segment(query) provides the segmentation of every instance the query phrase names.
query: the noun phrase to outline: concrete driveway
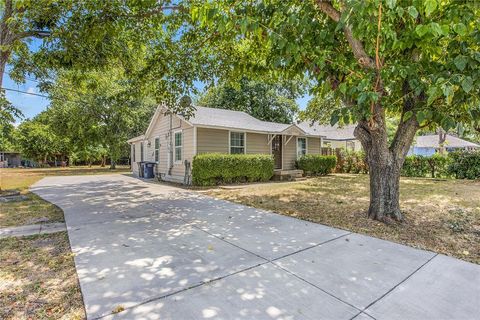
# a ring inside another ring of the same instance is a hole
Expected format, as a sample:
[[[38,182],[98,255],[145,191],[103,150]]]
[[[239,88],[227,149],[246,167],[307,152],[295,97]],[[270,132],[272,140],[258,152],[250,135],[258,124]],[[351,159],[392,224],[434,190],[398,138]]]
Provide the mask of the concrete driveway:
[[[434,253],[413,248],[216,199],[170,186],[156,184],[121,175],[97,176],[57,177],[45,178],[32,187],[32,191],[63,209],[83,295],[88,318],[157,319],[357,319],[480,319],[480,266]]]

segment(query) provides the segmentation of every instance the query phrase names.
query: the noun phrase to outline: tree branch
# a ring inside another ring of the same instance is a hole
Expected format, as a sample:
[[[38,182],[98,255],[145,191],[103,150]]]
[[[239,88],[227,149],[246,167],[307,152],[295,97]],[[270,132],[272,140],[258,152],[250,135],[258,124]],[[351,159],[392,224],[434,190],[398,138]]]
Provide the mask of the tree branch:
[[[40,39],[45,38],[51,35],[51,32],[47,30],[31,30],[20,33],[16,37],[17,39],[21,39],[29,37],[33,37],[40,38]]]
[[[169,10],[176,11],[186,11],[186,7],[179,5],[174,5],[170,6],[164,6],[160,7],[147,11],[129,15],[125,15],[126,17],[141,18],[147,18],[164,12],[165,11]]]
[[[361,41],[360,41],[353,36],[353,32],[350,26],[346,25],[343,28],[345,36],[350,46],[355,57],[361,66],[365,68],[369,68],[374,69],[375,65],[374,60],[367,54]],[[319,9],[333,20],[336,22],[339,22],[341,17],[341,12],[333,7],[330,0],[316,0]]]

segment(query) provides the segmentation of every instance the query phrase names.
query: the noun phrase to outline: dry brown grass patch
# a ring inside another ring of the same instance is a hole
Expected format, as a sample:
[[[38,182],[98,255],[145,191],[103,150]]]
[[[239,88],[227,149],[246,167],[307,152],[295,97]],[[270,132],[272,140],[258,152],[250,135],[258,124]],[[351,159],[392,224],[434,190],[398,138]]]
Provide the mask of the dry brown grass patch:
[[[66,232],[52,234],[18,238],[8,238],[0,240],[0,319],[84,319],[85,315],[79,286],[72,255]]]
[[[206,192],[211,195],[235,202],[269,210],[307,220],[385,239],[400,243],[457,257],[471,262],[480,263],[480,181],[419,179],[415,178],[401,178],[401,204],[405,217],[405,222],[387,225],[367,218],[366,213],[369,201],[369,184],[367,175],[337,174],[293,183],[277,183],[247,186],[235,190],[213,189]]]

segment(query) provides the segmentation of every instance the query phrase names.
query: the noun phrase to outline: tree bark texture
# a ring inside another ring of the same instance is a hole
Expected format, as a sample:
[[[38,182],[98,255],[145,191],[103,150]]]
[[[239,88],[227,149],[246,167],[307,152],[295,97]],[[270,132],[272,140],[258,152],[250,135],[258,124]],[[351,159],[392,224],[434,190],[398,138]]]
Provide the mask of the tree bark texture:
[[[402,117],[393,141],[389,145],[384,113],[384,109],[378,103],[375,107],[375,116],[370,120],[364,120],[359,122],[354,132],[355,136],[359,139],[366,154],[367,162],[369,166],[370,184],[370,204],[368,212],[368,216],[373,219],[383,221],[387,221],[391,219],[399,221],[403,220],[403,216],[400,209],[399,199],[400,187],[400,173],[407,154],[419,126],[415,116],[413,116],[406,120]],[[413,100],[406,100],[404,107],[404,112],[411,109]]]
[[[366,154],[370,177],[370,204],[368,212],[368,216],[374,219],[382,221],[395,220],[403,220],[399,202],[400,174],[404,161],[419,125],[416,119],[415,105],[425,97],[412,97],[407,80],[403,85],[404,103],[399,124],[393,140],[389,144],[385,116],[385,110],[381,104],[381,100],[384,93],[381,72],[382,65],[379,53],[380,36],[378,36],[375,59],[368,54],[362,42],[354,37],[354,33],[350,25],[345,24],[343,28],[345,39],[349,45],[358,63],[365,72],[376,71],[377,77],[374,89],[378,95],[378,101],[371,105],[370,116],[359,121],[354,133],[355,137],[361,142]],[[342,11],[334,7],[331,0],[316,0],[318,10],[336,22],[340,22]],[[379,3],[378,31],[380,35],[381,27],[381,3]],[[346,105],[356,103],[351,101],[344,101]],[[408,111],[410,118],[405,117]]]

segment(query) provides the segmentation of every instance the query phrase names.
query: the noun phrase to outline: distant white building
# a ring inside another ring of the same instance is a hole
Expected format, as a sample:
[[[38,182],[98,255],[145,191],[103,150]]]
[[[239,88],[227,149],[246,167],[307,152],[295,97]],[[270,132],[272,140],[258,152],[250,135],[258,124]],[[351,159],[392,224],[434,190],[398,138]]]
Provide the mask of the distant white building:
[[[344,149],[350,151],[361,151],[362,149],[361,142],[354,137],[354,132],[356,125],[346,125],[341,127],[337,126],[323,125],[317,123],[301,122],[297,125],[304,130],[323,136],[322,147],[326,147],[336,149]]]
[[[417,136],[411,148],[410,147],[409,155],[415,155],[430,156],[438,152],[440,148],[439,139],[438,134],[430,134],[432,135]],[[450,152],[460,150],[473,150],[480,149],[480,145],[462,139],[451,135],[447,134],[444,144],[444,147],[447,152]]]

